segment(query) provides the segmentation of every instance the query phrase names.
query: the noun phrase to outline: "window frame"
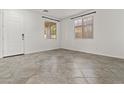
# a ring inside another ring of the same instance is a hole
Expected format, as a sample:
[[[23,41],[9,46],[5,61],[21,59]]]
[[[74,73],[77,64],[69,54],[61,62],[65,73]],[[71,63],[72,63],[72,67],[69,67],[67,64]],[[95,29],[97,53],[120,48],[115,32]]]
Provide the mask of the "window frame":
[[[57,40],[58,32],[58,22],[56,21],[44,18],[43,19],[43,38],[49,40]],[[44,34],[45,36],[45,22],[47,21],[51,22],[56,23],[56,37],[54,38],[47,38],[47,35],[45,38]]]
[[[81,17],[79,18],[74,19],[74,23],[73,21],[74,25],[73,23],[74,31],[74,38],[77,39],[83,39],[81,38],[76,38],[75,26],[75,21],[77,20],[81,20],[82,22],[82,18]]]
[[[94,37],[94,15],[92,14],[90,15],[86,15],[88,16],[81,17],[74,19],[73,24],[74,34],[74,38],[77,39],[93,39]],[[86,37],[88,38],[84,37],[83,36],[83,18],[87,17],[90,16],[92,17],[92,37]],[[78,20],[82,20],[82,37],[80,38],[76,38],[75,25],[75,21]]]

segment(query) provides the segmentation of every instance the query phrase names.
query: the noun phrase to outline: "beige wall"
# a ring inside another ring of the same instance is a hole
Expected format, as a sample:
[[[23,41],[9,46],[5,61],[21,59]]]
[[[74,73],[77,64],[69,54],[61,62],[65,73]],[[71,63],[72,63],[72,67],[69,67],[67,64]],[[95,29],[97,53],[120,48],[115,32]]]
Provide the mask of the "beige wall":
[[[42,51],[54,49],[56,49],[60,47],[59,44],[60,46],[60,37],[59,39],[60,35],[59,37],[60,33],[60,23],[57,24],[57,39],[45,39],[44,36],[44,30],[43,26],[42,22],[43,24],[42,14],[39,12],[37,12],[29,10],[8,10],[8,12],[11,11],[15,11],[15,15],[16,13],[16,11],[21,12],[21,15],[23,19],[23,25],[21,26],[25,34],[25,45],[24,43],[25,50],[25,54],[37,52]],[[2,23],[1,19],[2,21],[1,15],[1,11],[0,13],[0,59],[2,56],[2,35],[1,24],[2,26],[1,21]],[[16,33],[11,33],[14,34]]]
[[[1,14],[2,11],[0,9],[0,59],[2,56],[2,12]]]
[[[94,14],[94,38],[92,39],[75,39],[74,33],[74,29],[73,20],[70,20],[70,18],[66,18],[66,19],[62,21],[61,26],[62,36],[61,47],[64,48],[74,50],[86,52],[97,54],[103,55],[116,57],[120,58],[124,58],[124,10],[110,10],[106,9],[108,10],[96,10],[96,12],[98,13]]]

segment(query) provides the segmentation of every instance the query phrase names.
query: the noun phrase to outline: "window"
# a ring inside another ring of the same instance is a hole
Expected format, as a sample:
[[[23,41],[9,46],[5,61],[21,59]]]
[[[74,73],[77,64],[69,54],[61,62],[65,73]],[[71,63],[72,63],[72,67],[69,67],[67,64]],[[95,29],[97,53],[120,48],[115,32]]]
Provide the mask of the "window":
[[[86,16],[81,19],[75,20],[74,25],[75,23],[75,28],[74,26],[75,30],[75,38],[85,38],[86,39],[93,38],[93,16]]]
[[[44,37],[47,39],[56,39],[56,32],[57,28],[56,30],[57,27],[55,22],[49,21],[45,21],[44,24],[45,29],[43,30],[45,30],[44,33]]]
[[[79,19],[75,21],[75,37],[78,38],[82,38],[82,19]]]

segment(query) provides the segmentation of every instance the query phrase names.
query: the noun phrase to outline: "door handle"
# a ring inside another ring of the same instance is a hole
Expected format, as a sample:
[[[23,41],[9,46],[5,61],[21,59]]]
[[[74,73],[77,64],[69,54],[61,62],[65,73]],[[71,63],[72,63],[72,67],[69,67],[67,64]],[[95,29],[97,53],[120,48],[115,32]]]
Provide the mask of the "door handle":
[[[24,40],[24,34],[22,34],[22,40]]]

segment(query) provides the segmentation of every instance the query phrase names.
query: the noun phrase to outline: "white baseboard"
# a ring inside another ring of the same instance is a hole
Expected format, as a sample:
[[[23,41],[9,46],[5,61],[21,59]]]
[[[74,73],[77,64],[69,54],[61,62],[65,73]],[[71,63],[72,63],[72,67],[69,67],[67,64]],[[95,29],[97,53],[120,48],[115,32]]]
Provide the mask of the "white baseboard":
[[[60,48],[63,49],[67,49],[68,50],[81,52],[92,54],[103,56],[115,58],[120,59],[124,59],[124,57],[114,56],[107,54],[96,53],[84,51],[82,50],[73,49],[67,48]]]

